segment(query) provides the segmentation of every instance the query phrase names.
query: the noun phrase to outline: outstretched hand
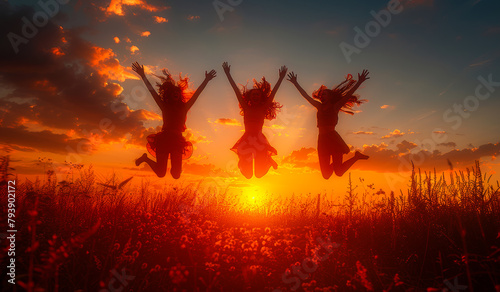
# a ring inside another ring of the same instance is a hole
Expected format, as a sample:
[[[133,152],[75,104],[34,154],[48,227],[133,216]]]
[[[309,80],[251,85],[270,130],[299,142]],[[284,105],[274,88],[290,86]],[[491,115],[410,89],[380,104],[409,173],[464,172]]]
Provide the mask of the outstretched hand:
[[[369,77],[367,77],[369,73],[367,69],[363,70],[361,74],[358,73],[358,78],[359,82],[363,82],[371,78]]]
[[[224,62],[222,65],[223,68],[225,73],[228,75],[230,74],[230,65],[228,65],[228,62]]]
[[[139,76],[144,77],[145,75],[144,68],[145,67],[141,65],[137,62],[134,62],[132,65],[132,70],[136,72]]]
[[[279,70],[279,78],[282,79],[285,77],[288,69],[286,66],[282,66]]]
[[[212,79],[216,77],[216,72],[215,70],[211,70],[211,71],[207,73],[207,71],[205,71],[205,79],[206,81],[210,81]]]
[[[288,78],[287,80],[294,84],[298,83],[297,82],[297,73],[296,75],[293,71],[288,74]]]

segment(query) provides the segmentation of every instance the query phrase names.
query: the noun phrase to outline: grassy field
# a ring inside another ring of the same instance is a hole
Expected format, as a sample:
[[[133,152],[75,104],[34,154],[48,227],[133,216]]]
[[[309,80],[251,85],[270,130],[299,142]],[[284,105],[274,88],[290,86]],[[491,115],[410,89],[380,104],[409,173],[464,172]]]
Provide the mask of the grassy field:
[[[328,201],[325,195],[311,194],[306,199],[290,198],[286,199],[270,198],[259,204],[242,204],[236,196],[225,193],[198,193],[196,187],[184,188],[165,187],[163,191],[153,191],[146,181],[135,187],[114,188],[113,178],[99,184],[91,167],[79,169],[74,177],[59,183],[50,169],[42,180],[17,182],[16,194],[17,224],[16,257],[17,291],[318,291],[500,291],[500,195],[498,182],[490,182],[481,172],[478,164],[472,170],[447,174],[415,173],[408,178],[408,189],[396,194],[375,189],[371,186],[357,187],[363,183],[362,179],[354,180],[346,187],[345,196],[334,202]],[[2,239],[2,265],[5,269],[8,243]],[[9,291],[13,286],[2,280],[1,291]],[[2,210],[2,218],[6,218],[6,211]]]

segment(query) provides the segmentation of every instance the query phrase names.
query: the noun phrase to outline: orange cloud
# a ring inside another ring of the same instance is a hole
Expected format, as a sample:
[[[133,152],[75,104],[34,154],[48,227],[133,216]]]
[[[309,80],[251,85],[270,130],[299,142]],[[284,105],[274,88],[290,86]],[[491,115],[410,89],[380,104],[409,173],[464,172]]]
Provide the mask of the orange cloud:
[[[144,65],[145,73],[148,74],[154,74],[154,73],[156,70],[156,66],[154,66]]]
[[[223,125],[232,126],[241,126],[241,124],[238,120],[234,119],[224,118],[220,118],[216,120],[215,120],[214,124],[215,123]]]
[[[116,15],[123,16],[125,15],[124,10],[124,6],[137,6],[138,8],[152,12],[156,12],[164,10],[170,8],[168,7],[159,7],[152,5],[146,3],[145,1],[141,0],[112,0],[107,8],[101,8],[101,9],[106,11],[106,15]]]
[[[76,151],[84,153],[92,153],[102,145],[107,143],[126,142],[130,144],[143,145],[145,136],[156,129],[144,128],[144,122],[156,117],[145,111],[134,111],[129,108],[121,94],[123,88],[115,80],[122,82],[128,79],[139,79],[130,70],[121,65],[112,49],[100,47],[80,37],[81,30],[65,30],[53,24],[45,27],[50,38],[33,38],[20,54],[9,53],[0,62],[0,78],[4,87],[14,89],[19,100],[0,99],[0,144],[11,145],[21,151],[43,151],[62,154]],[[64,52],[64,56],[55,58],[54,53]],[[50,72],[50,74],[40,74],[40,72]],[[52,51],[52,47],[61,49]],[[31,102],[19,102],[24,100]]]
[[[134,45],[130,47],[130,50],[132,54],[135,54],[138,50],[139,52],[139,48],[136,46]]]
[[[196,16],[190,15],[186,18],[191,21],[195,20],[200,19],[200,16]]]
[[[118,44],[120,41],[121,40],[117,37],[114,37],[114,42]]]
[[[137,110],[133,113],[138,112],[140,116],[139,119],[144,120],[158,121],[162,121],[163,117],[154,112],[141,109],[142,110]]]
[[[184,136],[186,139],[187,140],[194,144],[199,143],[211,143],[212,141],[207,138],[207,137],[200,134],[196,131],[193,130],[189,128],[187,128],[185,132]]]
[[[403,136],[406,133],[401,132],[399,129],[395,129],[394,131],[389,133],[389,134],[382,137],[381,138],[383,139],[399,137]]]
[[[315,148],[306,148],[304,147],[299,150],[293,151],[290,155],[285,157],[282,161],[283,164],[287,164],[293,168],[298,168],[307,167],[313,169],[319,170],[319,164],[318,160],[317,151]]]
[[[355,131],[357,132],[353,132],[353,134],[360,135],[364,134],[367,135],[373,135],[374,133],[375,132],[359,131]]]
[[[44,80],[38,80],[34,82],[33,87],[37,89],[35,90],[38,90],[51,93],[56,93],[57,89],[58,88],[46,79],[42,79]]]
[[[487,59],[489,60],[484,60],[473,63],[468,66],[470,67],[476,67],[488,64],[492,62],[494,60],[492,59]]]
[[[152,34],[148,31],[145,31],[140,34],[140,35],[144,37],[147,37]]]
[[[164,18],[165,17],[153,16],[153,19],[154,17],[155,22],[159,23],[163,23],[168,22],[168,19]]]
[[[274,130],[281,130],[285,129],[285,126],[276,124],[274,124],[270,126],[264,126],[264,128],[268,128]]]
[[[387,105],[383,105],[379,108],[384,109],[394,109],[395,107],[396,106]]]
[[[99,72],[102,75],[106,75],[109,79],[118,81],[122,82],[128,79],[133,79],[138,80],[139,78],[133,74],[125,70],[125,67],[121,66],[119,62],[115,57],[116,57],[115,53],[110,49],[101,48],[101,47],[94,46],[90,48],[91,52],[90,58],[88,60],[89,65]]]
[[[51,50],[52,53],[57,56],[62,56],[66,54],[63,52],[62,52],[61,48],[57,47],[53,47]]]

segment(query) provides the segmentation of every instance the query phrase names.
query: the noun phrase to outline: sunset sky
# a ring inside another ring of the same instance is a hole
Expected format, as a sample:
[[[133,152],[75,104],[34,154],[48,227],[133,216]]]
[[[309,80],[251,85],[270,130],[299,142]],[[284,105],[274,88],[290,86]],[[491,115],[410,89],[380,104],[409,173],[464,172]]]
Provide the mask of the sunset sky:
[[[220,65],[228,60],[235,82],[244,85],[264,76],[273,86],[278,78],[278,69],[283,65],[298,74],[298,81],[309,94],[323,84],[331,87],[341,82],[348,73],[354,75],[368,68],[371,77],[357,92],[367,101],[353,116],[341,113],[337,130],[348,144],[372,157],[354,164],[351,174],[356,184],[374,184],[375,188],[396,191],[407,186],[409,159],[424,171],[448,172],[452,163],[454,170],[465,169],[479,159],[485,173],[499,179],[500,165],[496,158],[500,151],[500,2],[495,0],[441,1],[426,0],[390,1],[395,13],[378,13],[388,6],[389,1],[272,1],[228,0],[210,1],[127,0],[88,1],[71,0],[66,4],[42,0],[53,12],[48,21],[42,16],[47,14],[37,1],[1,1],[0,6],[2,43],[0,61],[0,142],[14,161],[12,165],[19,177],[41,175],[44,169],[38,158],[51,158],[59,180],[65,179],[68,169],[64,161],[93,165],[101,182],[115,172],[122,180],[133,175],[135,184],[148,177],[158,186],[173,184],[226,188],[243,193],[304,194],[320,192],[340,196],[345,193],[348,175],[323,179],[319,170],[316,148],[317,134],[315,109],[304,100],[290,82],[284,81],[275,98],[284,106],[276,121],[266,121],[264,133],[277,151],[278,170],[272,170],[263,178],[246,180],[237,169],[237,156],[230,149],[243,133],[242,119],[235,96]],[[154,84],[158,79],[150,73],[160,74],[165,67],[175,76],[188,74],[193,91],[203,80],[205,71],[215,69],[217,73],[188,114],[186,137],[195,145],[194,155],[183,163],[183,176],[177,182],[169,175],[159,180],[147,166],[135,167],[134,160],[145,152],[145,137],[161,128],[161,112],[131,67],[134,60],[145,65],[149,80]],[[364,42],[346,59],[341,48],[354,47],[360,41]],[[383,25],[374,24],[376,14],[385,16]],[[367,29],[370,36],[362,40],[359,34]]]

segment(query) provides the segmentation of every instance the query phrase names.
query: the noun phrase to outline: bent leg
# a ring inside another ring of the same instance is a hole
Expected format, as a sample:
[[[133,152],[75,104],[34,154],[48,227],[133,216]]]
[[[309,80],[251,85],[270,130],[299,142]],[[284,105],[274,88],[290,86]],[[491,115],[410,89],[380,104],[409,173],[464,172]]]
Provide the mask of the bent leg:
[[[168,153],[164,153],[158,152],[156,153],[157,157],[157,162],[155,162],[149,158],[147,157],[144,158],[144,162],[146,162],[151,168],[155,173],[160,178],[164,177],[166,173],[168,157]]]
[[[180,178],[182,171],[182,153],[172,153],[170,154],[171,160],[171,171],[170,171],[173,178],[176,179]]]
[[[261,151],[256,154],[255,161],[255,177],[260,178],[267,174],[267,173],[272,165],[275,169],[277,168],[277,164],[270,156],[267,152],[268,151]]]
[[[334,168],[331,162],[331,155],[329,154],[325,154],[319,153],[319,162],[321,171],[324,178],[325,179],[329,179],[333,173],[334,169]]]
[[[146,162],[147,156],[147,155],[145,152],[141,157],[137,158],[135,162],[136,166],[138,166],[144,162]]]
[[[368,159],[369,157],[360,153],[360,152],[356,151],[355,155],[351,158],[344,162],[342,162],[343,160],[343,154],[341,153],[335,153],[333,156],[333,168],[337,176],[341,176],[357,161],[361,159]]]

